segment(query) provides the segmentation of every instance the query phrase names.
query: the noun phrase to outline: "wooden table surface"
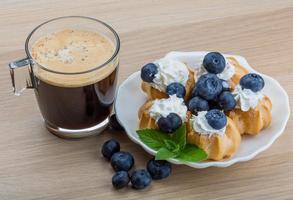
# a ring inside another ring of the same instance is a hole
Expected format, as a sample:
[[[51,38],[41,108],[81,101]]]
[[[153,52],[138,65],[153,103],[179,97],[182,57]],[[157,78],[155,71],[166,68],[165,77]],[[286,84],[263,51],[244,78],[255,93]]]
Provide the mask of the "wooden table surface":
[[[66,199],[82,200],[88,199],[226,199],[293,199],[293,149],[292,118],[289,122],[285,132],[270,148],[249,162],[239,163],[227,168],[194,169],[184,166],[173,166],[173,175],[164,181],[156,181],[146,190],[136,191],[129,188],[117,191],[112,188],[111,181],[113,171],[108,163],[104,161],[99,152],[102,143],[109,138],[115,138],[121,142],[122,149],[134,153],[137,168],[144,167],[150,156],[139,146],[131,142],[123,132],[106,131],[101,135],[80,140],[63,140],[47,132],[43,124],[32,90],[28,90],[20,97],[14,96],[11,91],[10,78],[7,67],[8,62],[24,57],[24,41],[29,32],[38,24],[53,17],[68,15],[85,15],[101,19],[111,24],[118,32],[122,40],[121,57],[121,68],[119,76],[119,83],[145,63],[160,57],[172,50],[188,51],[199,50],[213,50],[245,56],[254,68],[277,79],[287,91],[289,96],[293,95],[293,0],[287,0],[242,0],[188,0],[172,0],[166,1],[156,0],[146,1],[126,0],[122,1],[108,0],[59,0],[0,0],[0,8],[0,133],[0,200],[49,199],[61,200]]]

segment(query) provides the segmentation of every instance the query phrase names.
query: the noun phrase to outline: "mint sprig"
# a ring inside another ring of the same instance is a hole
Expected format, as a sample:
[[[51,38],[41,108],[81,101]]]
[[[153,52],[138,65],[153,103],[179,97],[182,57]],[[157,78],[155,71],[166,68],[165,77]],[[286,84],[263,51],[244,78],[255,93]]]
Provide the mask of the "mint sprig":
[[[172,134],[167,134],[158,130],[152,129],[145,129],[137,130],[140,140],[144,142],[148,146],[153,149],[157,151],[155,158],[157,160],[166,160],[171,158],[175,158],[181,161],[186,162],[198,162],[207,159],[207,153],[203,150],[195,145],[191,144],[186,144],[186,127],[187,126],[183,125]]]
[[[185,147],[179,154],[176,158],[179,160],[183,161],[192,162],[197,162],[203,160],[204,160],[208,157],[207,156],[206,152],[194,145],[188,144]]]
[[[167,160],[167,159],[176,157],[176,153],[175,153],[171,151],[166,148],[162,147],[163,148],[160,148],[155,157],[156,160]]]
[[[137,130],[139,137],[146,145],[153,149],[158,151],[161,148],[165,146],[164,141],[169,139],[168,135],[157,130],[151,129],[143,129],[141,130]]]

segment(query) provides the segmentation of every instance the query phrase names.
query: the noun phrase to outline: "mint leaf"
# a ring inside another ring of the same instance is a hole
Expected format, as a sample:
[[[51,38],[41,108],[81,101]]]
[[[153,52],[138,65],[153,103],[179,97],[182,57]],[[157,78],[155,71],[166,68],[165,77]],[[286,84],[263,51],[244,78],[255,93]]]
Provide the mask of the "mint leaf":
[[[138,133],[140,140],[144,142],[146,145],[155,150],[159,150],[160,148],[165,147],[164,139],[165,140],[170,140],[170,136],[157,130],[153,129],[143,129],[141,130],[137,130],[136,132]]]
[[[190,162],[198,162],[207,159],[207,153],[203,150],[196,146],[191,144],[186,144],[185,148],[180,152],[178,156],[176,156],[176,159],[183,161]]]
[[[137,130],[138,135],[141,141],[151,148],[157,151],[155,158],[157,160],[166,160],[171,158],[175,158],[181,161],[186,162],[198,162],[207,159],[207,153],[195,145],[190,144],[186,144],[186,127],[187,126],[183,125],[175,131],[171,136],[158,130],[152,129],[147,129]]]
[[[185,147],[186,143],[186,127],[184,123],[181,127],[180,127],[175,131],[173,137],[172,135],[172,139],[177,143],[175,144],[178,144],[181,150],[182,149]]]
[[[168,140],[164,140],[165,146],[168,150],[173,152],[173,149],[174,151],[177,147],[177,145],[173,140],[167,139]]]
[[[156,155],[155,158],[155,160],[166,160],[170,158],[172,158],[176,156],[176,154],[163,147],[164,148],[159,149],[159,150]]]

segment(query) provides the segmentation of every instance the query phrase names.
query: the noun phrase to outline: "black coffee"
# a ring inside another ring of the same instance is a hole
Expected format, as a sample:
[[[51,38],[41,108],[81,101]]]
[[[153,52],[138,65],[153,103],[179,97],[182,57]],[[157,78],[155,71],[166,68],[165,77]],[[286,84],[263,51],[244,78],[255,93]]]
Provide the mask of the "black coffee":
[[[42,115],[49,124],[68,129],[78,129],[87,128],[98,124],[106,119],[110,114],[115,95],[115,90],[117,79],[116,79],[118,68],[116,68],[109,76],[101,80],[96,83],[80,87],[67,87],[55,86],[38,79],[35,92]]]
[[[66,29],[40,38],[35,42],[32,48],[32,56],[37,62],[34,72],[35,77],[35,90],[40,110],[46,122],[50,127],[70,129],[72,130],[88,128],[95,126],[106,120],[110,113],[114,99],[116,84],[116,79],[118,68],[118,58],[112,58],[114,51],[114,46],[110,39],[96,32],[68,29]]]

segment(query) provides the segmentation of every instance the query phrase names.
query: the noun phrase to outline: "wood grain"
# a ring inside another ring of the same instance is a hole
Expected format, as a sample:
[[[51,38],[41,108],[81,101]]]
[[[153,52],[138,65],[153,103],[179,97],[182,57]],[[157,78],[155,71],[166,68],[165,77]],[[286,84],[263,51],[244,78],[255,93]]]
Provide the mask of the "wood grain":
[[[167,1],[159,0],[144,1],[128,0],[121,1],[111,0],[65,0],[61,1],[55,0],[1,0],[0,5],[0,109],[0,200],[49,199],[71,199],[75,200],[94,199],[215,199],[293,199],[293,136],[290,131],[293,127],[291,118],[284,134],[267,150],[249,162],[236,164],[227,168],[211,168],[198,170],[183,166],[173,166],[173,175],[164,181],[154,181],[151,187],[142,191],[136,191],[129,188],[118,191],[113,190],[111,184],[112,169],[99,154],[101,144],[107,139],[112,137],[121,141],[122,149],[133,153],[136,160],[136,168],[143,168],[150,156],[137,145],[133,144],[123,132],[105,131],[102,135],[81,140],[62,140],[48,133],[42,124],[42,119],[37,107],[33,92],[29,90],[19,97],[12,96],[7,63],[24,56],[23,44],[27,34],[38,24],[50,18],[66,15],[84,15],[99,18],[111,24],[120,35],[122,43],[121,54],[121,68],[119,76],[120,82],[137,70],[145,63],[160,57],[172,50],[190,51],[195,50],[213,50],[242,55],[258,70],[275,78],[284,86],[291,98],[293,93],[293,0],[287,0],[248,0],[244,1],[238,0],[184,0],[180,1],[172,0]]]

